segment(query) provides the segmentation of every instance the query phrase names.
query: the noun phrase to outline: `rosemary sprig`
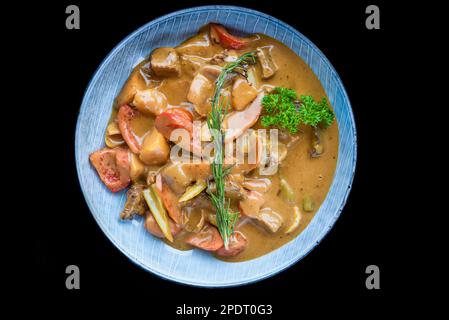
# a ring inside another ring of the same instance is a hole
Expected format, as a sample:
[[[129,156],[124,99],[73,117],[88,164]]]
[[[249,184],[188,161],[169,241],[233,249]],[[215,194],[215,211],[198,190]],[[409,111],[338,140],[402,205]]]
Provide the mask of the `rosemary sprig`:
[[[216,191],[212,192],[209,187],[207,191],[216,210],[216,217],[218,229],[223,240],[225,248],[228,248],[229,239],[233,232],[234,226],[237,220],[239,213],[230,211],[230,199],[226,199],[225,194],[225,177],[229,172],[228,168],[224,168],[224,147],[222,123],[227,112],[229,103],[223,99],[220,100],[222,89],[228,76],[233,73],[246,74],[246,68],[251,63],[255,63],[256,55],[255,50],[242,55],[234,61],[226,65],[222,70],[215,83],[215,91],[211,102],[212,106],[211,111],[208,115],[207,120],[207,124],[212,136],[214,145],[214,156],[211,165],[211,170],[216,186]]]

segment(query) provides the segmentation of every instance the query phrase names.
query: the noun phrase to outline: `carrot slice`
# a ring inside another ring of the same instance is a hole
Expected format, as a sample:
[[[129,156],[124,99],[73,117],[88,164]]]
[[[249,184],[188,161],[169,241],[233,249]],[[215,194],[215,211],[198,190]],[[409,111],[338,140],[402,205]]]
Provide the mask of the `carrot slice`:
[[[203,250],[210,251],[215,251],[221,248],[224,244],[219,232],[216,228],[209,224],[208,224],[199,232],[190,234],[183,240],[187,243]]]

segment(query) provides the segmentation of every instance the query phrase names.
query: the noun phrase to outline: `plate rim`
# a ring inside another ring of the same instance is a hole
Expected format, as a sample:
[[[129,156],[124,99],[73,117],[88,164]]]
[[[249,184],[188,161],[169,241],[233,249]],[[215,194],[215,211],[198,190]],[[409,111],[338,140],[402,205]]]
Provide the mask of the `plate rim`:
[[[289,268],[297,263],[309,254],[328,234],[335,224],[341,214],[349,196],[354,180],[356,168],[358,151],[357,142],[357,129],[351,102],[339,75],[332,64],[318,47],[303,34],[285,22],[272,16],[262,12],[244,7],[231,5],[208,5],[204,6],[197,6],[179,10],[168,13],[150,21],[133,31],[120,41],[104,58],[94,72],[88,83],[83,95],[77,119],[75,133],[75,160],[79,184],[91,215],[104,234],[124,256],[133,263],[146,271],[148,271],[162,279],[171,281],[186,286],[190,286],[204,288],[221,288],[243,286],[258,282],[271,277]],[[194,281],[184,278],[176,278],[158,271],[143,263],[138,259],[127,252],[104,227],[98,220],[97,216],[93,213],[91,201],[86,195],[86,192],[82,183],[79,160],[78,136],[80,132],[82,110],[85,103],[85,98],[90,92],[92,83],[99,77],[100,73],[107,63],[126,42],[137,35],[145,29],[152,25],[178,15],[197,12],[202,10],[231,10],[262,17],[279,26],[281,26],[306,42],[315,52],[320,58],[324,60],[331,70],[335,75],[335,80],[341,88],[343,98],[349,106],[350,125],[353,132],[353,156],[351,160],[351,169],[347,188],[338,210],[333,217],[334,219],[328,223],[319,240],[314,242],[304,254],[291,260],[267,273],[261,276],[233,282],[221,283],[217,284]]]

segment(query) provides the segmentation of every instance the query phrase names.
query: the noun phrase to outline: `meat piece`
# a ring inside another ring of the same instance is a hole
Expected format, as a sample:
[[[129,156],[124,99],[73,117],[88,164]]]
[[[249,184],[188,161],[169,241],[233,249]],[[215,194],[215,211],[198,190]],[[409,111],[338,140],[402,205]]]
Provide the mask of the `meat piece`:
[[[257,53],[258,59],[262,68],[262,79],[267,79],[273,76],[277,70],[278,68],[273,59],[271,54],[272,46],[268,46],[266,47],[262,47],[257,49]]]
[[[258,94],[258,95],[255,99],[247,108],[242,111],[236,111],[232,112],[226,116],[224,122],[224,126],[226,129],[225,139],[225,143],[232,142],[230,141],[234,140],[244,133],[247,129],[253,126],[257,121],[259,117],[262,110],[262,99],[264,94],[263,92]]]
[[[270,208],[261,208],[265,201],[262,194],[256,191],[249,191],[245,200],[239,202],[239,208],[242,213],[269,231],[273,233],[277,232],[282,225],[283,224],[283,220],[281,216]]]
[[[233,200],[242,200],[245,196],[244,190],[243,189],[240,184],[234,182],[229,180],[230,179],[226,179],[224,187],[225,194],[226,198]],[[210,183],[209,188],[211,192],[216,193],[216,186],[215,182],[211,182],[213,183]]]
[[[243,109],[251,102],[257,97],[258,91],[245,79],[240,77],[235,80],[232,88],[232,92],[231,96],[232,106],[235,110],[240,111]]]
[[[140,158],[145,164],[150,165],[161,165],[165,164],[168,160],[170,151],[170,148],[164,136],[157,130],[153,129],[151,133],[146,136],[142,145],[140,153]]]
[[[184,239],[186,243],[198,248],[208,251],[215,251],[221,248],[224,244],[220,234],[217,229],[209,224],[206,224],[200,232],[190,234]]]
[[[223,68],[219,66],[215,65],[206,65],[200,69],[200,73],[209,79],[213,81],[215,81],[218,77],[222,71]]]
[[[178,196],[174,193],[163,179],[159,173],[156,177],[156,190],[159,196],[162,200],[164,206],[168,212],[169,216],[178,224],[181,223],[182,215],[181,209],[179,204],[179,200]]]
[[[136,136],[132,130],[131,126],[131,122],[137,115],[137,111],[130,107],[130,106],[126,104],[121,106],[117,114],[118,124],[121,134],[131,151],[137,154],[140,152],[140,145]]]
[[[165,237],[159,226],[156,221],[152,213],[148,211],[146,214],[146,217],[144,225],[145,229],[153,235],[159,238],[165,238]],[[181,231],[181,227],[173,221],[174,220],[169,219],[169,224],[170,230],[172,235],[175,236]]]
[[[259,212],[256,218],[255,218],[259,224],[263,226],[264,228],[273,233],[277,232],[279,229],[283,224],[283,218],[276,212],[270,208],[266,207],[267,208],[262,208]]]
[[[221,52],[216,54],[210,59],[210,63],[214,65],[216,65],[223,64],[228,55],[228,50],[226,49]]]
[[[181,203],[182,208],[183,207],[189,207],[193,208],[200,209],[207,212],[208,211],[213,212],[214,216],[215,214],[215,208],[212,203],[209,196],[203,193],[192,199],[188,201]]]
[[[177,53],[174,48],[166,47],[162,47],[154,50],[151,55],[151,67],[154,73],[159,76],[178,76],[181,71],[181,67],[179,57]]]
[[[189,162],[181,162],[168,165],[162,169],[161,173],[164,179],[170,186],[174,190],[179,193],[183,193],[187,187],[193,183],[198,180],[206,180],[211,174],[210,168],[210,164],[206,162],[197,163]]]
[[[262,193],[255,191],[247,191],[245,199],[239,202],[239,208],[242,214],[251,218],[257,218],[259,213],[260,209],[265,202],[265,200]]]
[[[240,232],[239,231],[235,231],[231,237],[229,239],[228,248],[222,247],[216,251],[217,255],[222,256],[235,256],[242,252],[246,248],[247,244],[247,240],[245,236]]]
[[[185,109],[181,108],[170,108],[156,117],[155,122],[155,127],[163,136],[169,140],[171,140],[171,135],[174,130],[179,129],[185,129],[190,138],[192,136],[193,128],[193,117],[190,112]]]
[[[119,191],[127,187],[130,182],[130,167],[129,163],[128,150],[120,147],[118,147],[113,149],[105,148],[92,153],[89,158],[91,163],[94,167],[105,185],[113,192]]]
[[[244,182],[242,184],[243,187],[249,190],[256,191],[263,193],[267,192],[270,190],[271,186],[272,183],[270,179],[266,178],[245,178]]]
[[[141,112],[145,114],[154,115],[158,115],[162,113],[167,107],[167,99],[165,95],[161,92],[156,89],[148,89],[144,90],[137,90],[133,100],[133,105]]]
[[[187,100],[193,104],[197,113],[204,117],[211,111],[211,106],[210,99],[214,92],[214,83],[207,77],[201,73],[198,73],[193,79],[187,96]]]
[[[211,38],[212,38],[214,42],[219,43],[224,48],[240,49],[242,48],[248,43],[249,39],[242,38],[231,35],[222,25],[212,23],[211,25],[210,23],[210,30]]]
[[[136,214],[142,216],[144,215],[147,208],[142,192],[146,185],[140,184],[133,184],[127,192],[127,198],[124,209],[120,214],[120,219],[130,219]]]

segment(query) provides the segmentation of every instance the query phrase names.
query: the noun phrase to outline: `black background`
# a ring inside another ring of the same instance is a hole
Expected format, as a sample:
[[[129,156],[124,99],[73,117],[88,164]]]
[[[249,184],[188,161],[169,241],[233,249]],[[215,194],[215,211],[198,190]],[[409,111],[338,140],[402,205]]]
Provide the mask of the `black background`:
[[[295,310],[304,310],[316,304],[318,312],[326,312],[328,302],[338,303],[338,310],[348,311],[359,305],[375,313],[394,303],[397,295],[405,292],[407,258],[404,253],[409,249],[401,231],[408,212],[398,209],[401,197],[396,191],[404,184],[405,170],[396,155],[398,146],[390,134],[400,123],[400,113],[390,101],[401,89],[397,83],[403,76],[407,58],[400,54],[411,33],[404,23],[408,14],[404,6],[393,7],[382,1],[359,1],[339,3],[318,1],[301,2],[297,7],[286,1],[188,1],[136,2],[129,0],[125,3],[74,1],[62,1],[58,4],[40,4],[35,8],[37,23],[32,25],[38,35],[25,39],[34,61],[26,66],[32,69],[34,84],[43,110],[32,120],[40,124],[40,137],[51,141],[51,150],[37,143],[30,146],[34,153],[40,155],[31,170],[35,175],[35,203],[39,204],[39,218],[33,222],[30,242],[28,246],[27,266],[31,264],[27,289],[35,292],[34,298],[68,303],[92,301],[107,296],[111,304],[133,305],[135,300],[144,311],[146,304],[162,309],[168,318],[174,317],[176,306],[186,304],[218,306],[223,303],[254,304],[273,304],[274,314],[294,314]],[[176,10],[203,4],[232,4],[252,8],[276,17],[293,26],[317,45],[329,59],[341,77],[353,106],[358,134],[358,158],[355,179],[348,201],[339,220],[323,241],[300,262],[276,276],[258,283],[232,289],[205,289],[188,287],[163,280],[137,267],[115,248],[96,224],[82,196],[77,177],[74,156],[74,140],[76,120],[84,92],[92,75],[105,56],[128,34],[153,19]],[[65,267],[71,264],[79,265],[81,274],[81,289],[68,291],[65,287]],[[65,29],[65,7],[70,4],[78,4],[81,14],[81,30]],[[371,264],[379,265],[381,272],[381,290],[365,289],[365,268]],[[365,8],[370,4],[379,5],[381,15],[381,30],[365,29]],[[386,113],[390,121],[383,121]]]

